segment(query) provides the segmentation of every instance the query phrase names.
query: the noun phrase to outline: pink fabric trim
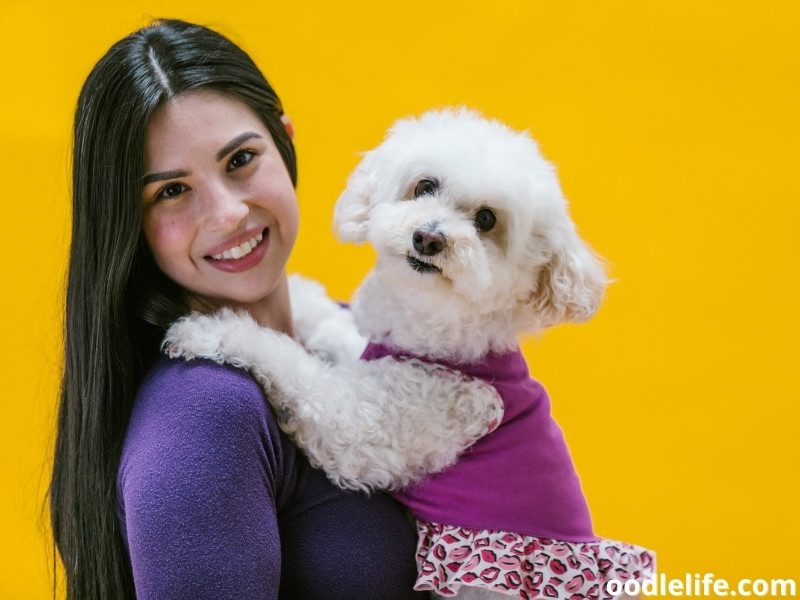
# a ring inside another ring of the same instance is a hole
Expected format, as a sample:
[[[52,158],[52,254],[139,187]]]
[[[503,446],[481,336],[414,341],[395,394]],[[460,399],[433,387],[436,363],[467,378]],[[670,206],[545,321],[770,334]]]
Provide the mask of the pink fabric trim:
[[[609,540],[573,543],[498,531],[482,531],[437,524],[418,522],[419,534],[417,560],[419,574],[415,590],[432,590],[445,597],[453,597],[462,585],[477,586],[525,600],[534,598],[607,599],[613,597],[607,592],[605,584],[611,580],[626,581],[632,579],[642,581],[653,576],[655,568],[655,555],[642,547]]]

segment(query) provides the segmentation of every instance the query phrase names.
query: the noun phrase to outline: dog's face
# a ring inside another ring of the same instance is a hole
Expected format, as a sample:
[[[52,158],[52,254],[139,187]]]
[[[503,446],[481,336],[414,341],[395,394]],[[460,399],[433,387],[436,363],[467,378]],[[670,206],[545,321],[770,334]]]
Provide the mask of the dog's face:
[[[335,208],[335,221],[343,241],[370,242],[378,253],[377,271],[408,295],[409,304],[435,302],[444,308],[453,303],[486,312],[515,310],[524,305],[537,314],[539,325],[546,326],[562,320],[583,320],[592,314],[599,303],[605,281],[600,265],[575,234],[553,167],[543,159],[531,137],[466,110],[425,113],[421,118],[398,121],[380,146],[367,154],[351,177]]]

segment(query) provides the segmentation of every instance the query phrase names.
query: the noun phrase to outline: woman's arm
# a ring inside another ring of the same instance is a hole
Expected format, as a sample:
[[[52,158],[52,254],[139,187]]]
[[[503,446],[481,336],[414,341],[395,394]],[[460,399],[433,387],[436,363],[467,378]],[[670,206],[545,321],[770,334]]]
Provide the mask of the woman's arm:
[[[291,472],[279,435],[260,390],[246,373],[201,361],[190,364],[165,360],[144,384],[131,420],[118,475],[118,500],[123,535],[128,544],[138,599],[202,599],[206,598],[277,599],[282,565],[276,506],[282,503],[279,493],[284,475]]]

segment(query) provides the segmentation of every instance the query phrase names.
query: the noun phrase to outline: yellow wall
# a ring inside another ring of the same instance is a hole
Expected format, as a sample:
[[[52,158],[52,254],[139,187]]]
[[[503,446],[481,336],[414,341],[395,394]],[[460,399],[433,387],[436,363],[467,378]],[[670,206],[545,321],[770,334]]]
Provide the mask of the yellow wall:
[[[710,572],[729,579],[799,577],[793,548],[798,537],[798,316],[800,80],[799,5],[793,2],[614,1],[610,2],[458,1],[223,2],[206,0],[130,0],[90,2],[3,0],[0,10],[0,162],[3,216],[0,249],[3,264],[0,445],[0,599],[44,599],[50,595],[50,554],[41,502],[45,491],[59,361],[59,303],[68,238],[68,156],[71,113],[83,77],[112,42],[156,16],[174,16],[210,24],[239,41],[251,53],[280,92],[297,129],[303,229],[291,267],[322,280],[334,295],[347,298],[373,259],[370,250],[337,244],[330,230],[331,208],[360,151],[373,147],[394,118],[439,105],[467,104],[533,133],[558,167],[580,231],[611,262],[616,280],[599,315],[587,325],[561,327],[523,345],[535,375],[547,385],[572,448],[601,534],[644,544],[658,550],[660,570],[671,577]]]

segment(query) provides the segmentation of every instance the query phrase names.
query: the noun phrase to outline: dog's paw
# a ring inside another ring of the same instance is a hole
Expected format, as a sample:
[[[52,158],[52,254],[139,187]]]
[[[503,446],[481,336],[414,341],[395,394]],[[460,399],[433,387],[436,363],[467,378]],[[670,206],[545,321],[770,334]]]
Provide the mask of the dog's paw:
[[[219,346],[220,340],[209,333],[215,331],[214,320],[211,316],[198,313],[192,313],[176,321],[169,327],[162,343],[162,349],[171,358],[182,358],[189,360],[198,357],[209,357]]]
[[[358,333],[352,321],[352,317],[347,310],[341,308],[341,316],[336,316],[319,325],[313,333],[302,340],[305,349],[316,356],[321,360],[329,364],[337,364],[358,360],[367,345],[366,339]]]
[[[351,311],[345,306],[328,297],[324,287],[316,281],[293,274],[288,277],[294,326],[297,338],[308,351],[327,363],[334,364],[358,359],[366,346],[366,340],[358,332]]]
[[[483,437],[493,432],[499,427],[504,415],[504,403],[501,396],[494,387],[481,381],[476,380],[471,383],[473,390],[465,399],[471,405],[469,410],[464,412],[472,418],[463,432],[467,435],[466,446],[470,446]]]
[[[208,315],[194,312],[178,320],[169,327],[162,343],[162,350],[171,358],[183,358],[187,360],[195,358],[207,358],[221,363],[227,359],[225,352],[226,341],[237,335],[237,330],[253,327],[254,323],[248,315],[235,312],[229,309],[223,309],[214,315]]]
[[[499,427],[504,415],[504,403],[501,396],[494,387],[487,384],[489,400],[485,403],[480,422],[480,429],[476,440],[495,431]]]

